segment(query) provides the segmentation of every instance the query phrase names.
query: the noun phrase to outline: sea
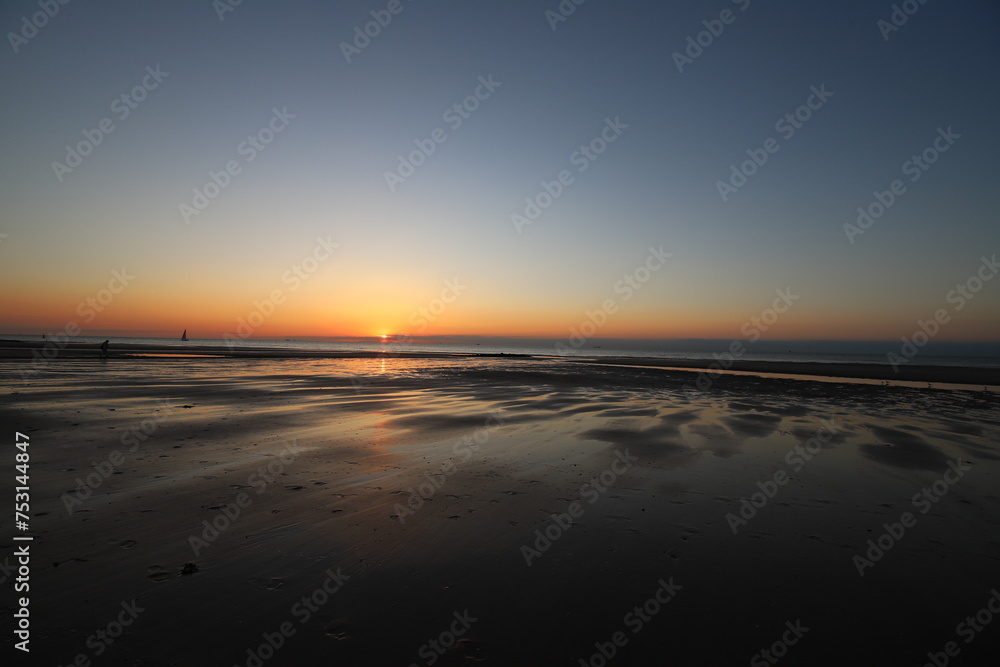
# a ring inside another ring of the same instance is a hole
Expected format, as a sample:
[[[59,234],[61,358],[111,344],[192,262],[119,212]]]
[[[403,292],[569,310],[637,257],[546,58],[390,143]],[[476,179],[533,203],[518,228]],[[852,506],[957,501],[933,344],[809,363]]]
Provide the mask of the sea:
[[[426,338],[405,337],[334,339],[302,338],[256,338],[228,341],[218,338],[190,338],[186,343],[175,337],[78,336],[73,338],[73,343],[90,343],[97,346],[107,338],[112,344],[160,345],[182,349],[189,346],[215,346],[251,349],[270,348],[341,352],[406,352],[478,354],[510,354],[540,356],[633,357],[685,360],[719,360],[737,349],[736,359],[751,361],[819,362],[827,363],[896,364],[1000,368],[1000,343],[928,341],[922,346],[901,341],[795,341],[699,339],[592,339],[571,341],[567,339],[476,337],[471,336]],[[0,335],[0,340],[41,341],[41,335]]]

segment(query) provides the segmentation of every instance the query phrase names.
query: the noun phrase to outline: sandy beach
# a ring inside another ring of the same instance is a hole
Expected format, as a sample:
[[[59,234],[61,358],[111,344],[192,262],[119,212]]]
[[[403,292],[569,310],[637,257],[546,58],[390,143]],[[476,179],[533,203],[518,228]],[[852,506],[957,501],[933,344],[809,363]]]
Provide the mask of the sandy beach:
[[[5,444],[0,577],[9,667],[989,667],[1000,663],[1000,236],[995,180],[1000,132],[991,82],[1000,68],[1000,4],[981,0],[857,2],[412,2],[81,2],[34,0],[6,4],[3,194],[0,213],[0,429]]]
[[[804,377],[885,381],[899,383],[937,383],[971,388],[1000,387],[1000,368],[982,367],[905,364],[894,367],[888,365],[864,363],[819,363],[776,361],[756,361],[722,358],[718,360],[671,359],[640,357],[585,356],[581,354],[544,357],[575,363],[649,367],[691,371],[696,374],[704,370],[713,375],[728,373],[783,377]],[[467,354],[426,351],[389,352],[361,351],[349,352],[213,345],[198,345],[116,344],[109,357],[123,359],[185,357],[219,357],[243,359],[431,359],[501,357],[510,358],[531,356],[515,354]],[[102,356],[96,345],[71,342],[54,344],[37,341],[0,340],[0,359],[23,359],[32,362],[20,369],[26,374],[46,368],[48,353],[61,358],[93,359]],[[697,374],[692,380],[697,387]]]
[[[717,375],[708,391],[690,392],[691,373],[544,359],[456,358],[243,359],[163,358],[61,359],[25,381],[17,376],[25,360],[0,361],[4,396],[0,424],[30,437],[33,659],[59,665],[601,665],[609,657],[618,665],[772,664],[761,651],[795,665],[922,664],[953,641],[968,665],[997,648],[996,627],[985,627],[967,644],[958,624],[990,602],[1000,559],[1000,401],[997,394]],[[2,557],[5,568],[15,561],[14,543],[6,541]]]

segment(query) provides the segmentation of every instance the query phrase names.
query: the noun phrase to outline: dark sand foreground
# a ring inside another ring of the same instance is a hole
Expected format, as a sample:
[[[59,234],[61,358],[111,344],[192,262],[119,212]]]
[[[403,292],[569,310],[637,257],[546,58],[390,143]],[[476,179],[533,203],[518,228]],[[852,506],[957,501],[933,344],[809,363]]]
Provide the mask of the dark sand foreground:
[[[61,359],[23,380],[24,358],[0,361],[0,424],[9,441],[16,430],[31,437],[31,664],[157,665],[604,665],[642,665],[922,665],[954,641],[953,665],[989,665],[1000,649],[1000,617],[987,607],[1000,585],[1000,394],[716,375],[707,391],[690,392],[691,372],[548,360],[499,358],[244,359],[240,358]],[[7,534],[0,557],[9,586],[15,546]],[[14,607],[5,599],[3,613],[9,628]]]

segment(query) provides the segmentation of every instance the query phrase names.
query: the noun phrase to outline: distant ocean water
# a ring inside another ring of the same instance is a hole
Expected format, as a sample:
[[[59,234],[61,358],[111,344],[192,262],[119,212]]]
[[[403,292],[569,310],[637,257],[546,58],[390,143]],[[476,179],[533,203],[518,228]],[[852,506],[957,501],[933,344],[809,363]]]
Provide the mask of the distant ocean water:
[[[558,350],[572,347],[566,339],[480,338],[470,337],[407,339],[391,337],[385,340],[374,338],[345,340],[291,339],[249,339],[233,344],[241,348],[272,348],[344,352],[441,352],[475,354],[524,354],[542,356],[561,356]],[[901,354],[902,342],[857,341],[760,341],[753,343],[742,340],[744,352],[737,359],[751,361],[763,361],[889,364],[889,353]],[[658,340],[591,339],[576,348],[576,356],[643,357],[663,359],[714,360],[726,353],[733,341],[709,339]],[[991,368],[1000,368],[1000,343],[940,343],[932,341],[918,350],[908,364]],[[106,338],[110,339],[112,347],[116,344],[158,345],[177,347],[206,345],[226,347],[225,340],[193,338],[185,343],[176,338],[95,336],[77,336],[72,342],[99,345]],[[40,341],[42,336],[8,335],[0,334],[0,339],[24,341]]]

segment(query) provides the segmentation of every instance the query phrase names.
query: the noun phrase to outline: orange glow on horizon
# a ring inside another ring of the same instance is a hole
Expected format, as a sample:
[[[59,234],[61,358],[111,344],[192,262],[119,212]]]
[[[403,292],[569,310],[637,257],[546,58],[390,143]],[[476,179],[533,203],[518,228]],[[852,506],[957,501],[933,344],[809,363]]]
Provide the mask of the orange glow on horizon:
[[[676,303],[667,305],[655,299],[625,304],[619,311],[601,318],[599,304],[565,304],[498,299],[488,302],[469,295],[443,307],[433,307],[435,290],[425,293],[416,289],[394,294],[386,285],[353,290],[317,284],[285,295],[279,304],[270,302],[267,289],[218,287],[214,293],[186,284],[169,291],[152,289],[137,282],[105,304],[92,300],[101,290],[89,284],[70,289],[33,285],[0,295],[0,311],[5,314],[0,334],[36,335],[61,332],[71,322],[87,332],[177,338],[186,328],[191,339],[218,339],[227,334],[247,338],[367,338],[391,342],[403,336],[416,337],[479,336],[484,337],[566,339],[584,327],[595,332],[587,338],[626,339],[707,339],[748,340],[755,331],[764,340],[896,340],[915,331],[917,320],[927,314],[913,308],[875,312],[797,305],[768,326],[757,328],[751,321],[761,314],[760,304],[725,307]],[[990,313],[969,310],[962,313],[961,326],[951,326],[938,337],[939,341],[996,342],[996,332]]]

